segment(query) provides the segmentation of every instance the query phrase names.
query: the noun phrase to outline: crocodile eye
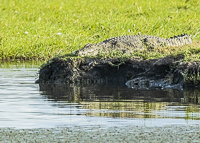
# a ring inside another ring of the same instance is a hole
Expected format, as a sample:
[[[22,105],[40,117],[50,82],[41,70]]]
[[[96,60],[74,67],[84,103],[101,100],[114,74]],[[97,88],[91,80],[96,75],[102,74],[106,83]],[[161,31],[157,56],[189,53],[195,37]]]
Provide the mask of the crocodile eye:
[[[77,55],[78,53],[78,51],[76,51],[73,53]]]
[[[87,43],[84,47],[90,47],[91,44]]]

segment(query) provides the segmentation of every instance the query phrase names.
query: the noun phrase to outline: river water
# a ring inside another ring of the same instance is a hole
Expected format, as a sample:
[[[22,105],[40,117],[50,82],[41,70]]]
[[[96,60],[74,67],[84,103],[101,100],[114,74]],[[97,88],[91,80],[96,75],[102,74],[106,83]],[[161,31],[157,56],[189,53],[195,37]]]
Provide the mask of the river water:
[[[200,90],[196,89],[178,90],[162,90],[158,89],[150,90],[135,90],[128,88],[124,85],[119,85],[118,83],[105,85],[83,85],[65,84],[61,85],[57,84],[48,84],[40,85],[34,83],[38,75],[37,74],[39,70],[39,64],[31,63],[1,63],[0,72],[0,127],[29,128],[50,128],[60,126],[74,126],[72,125],[85,126],[101,125],[110,126],[137,125],[152,126],[159,126],[177,124],[199,124],[200,114],[200,108],[199,104],[200,94]]]

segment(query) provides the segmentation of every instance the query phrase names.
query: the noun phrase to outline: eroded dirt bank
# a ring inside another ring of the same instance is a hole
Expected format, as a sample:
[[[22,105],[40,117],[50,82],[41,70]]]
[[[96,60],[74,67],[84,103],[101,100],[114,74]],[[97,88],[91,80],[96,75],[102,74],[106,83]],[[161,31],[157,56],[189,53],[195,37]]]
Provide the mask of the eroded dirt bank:
[[[36,82],[43,83],[88,83],[92,84],[95,83],[118,82],[125,84],[132,88],[152,88],[157,87],[164,88],[188,86],[199,86],[200,80],[199,74],[200,68],[200,62],[182,62],[184,57],[180,56],[178,57],[167,57],[159,59],[144,60],[140,58],[131,58],[127,59],[113,58],[102,59],[94,58],[56,58],[52,60],[42,68],[39,72],[39,80]]]

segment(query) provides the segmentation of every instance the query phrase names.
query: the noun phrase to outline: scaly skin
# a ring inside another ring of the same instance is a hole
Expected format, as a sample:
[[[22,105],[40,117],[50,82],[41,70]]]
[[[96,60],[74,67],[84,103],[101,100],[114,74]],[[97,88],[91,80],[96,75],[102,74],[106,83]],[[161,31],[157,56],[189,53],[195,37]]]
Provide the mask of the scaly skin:
[[[171,47],[186,45],[186,44],[190,44],[192,43],[191,36],[189,36],[186,34],[182,34],[180,35],[168,38],[164,38],[148,35],[141,35],[121,36],[108,39],[100,43],[94,44],[86,44],[82,49],[75,51],[75,54],[82,57],[87,56],[95,56],[101,53],[108,53],[114,50],[121,51],[124,53],[132,53],[136,49],[152,48],[151,49],[158,47],[162,47],[173,46]]]

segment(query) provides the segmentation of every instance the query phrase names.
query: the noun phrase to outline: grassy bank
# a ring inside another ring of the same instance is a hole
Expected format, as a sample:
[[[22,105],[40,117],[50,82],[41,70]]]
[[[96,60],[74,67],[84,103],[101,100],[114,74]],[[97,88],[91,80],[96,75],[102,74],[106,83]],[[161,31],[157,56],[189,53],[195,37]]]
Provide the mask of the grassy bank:
[[[62,55],[70,53],[81,48],[88,43],[96,43],[104,40],[108,38],[123,35],[133,35],[139,33],[149,35],[154,35],[166,38],[175,35],[183,33],[187,33],[192,35],[193,40],[200,41],[200,0],[150,0],[134,0],[103,0],[99,1],[89,0],[70,0],[66,1],[60,0],[42,0],[34,1],[24,0],[20,1],[12,0],[7,1],[3,0],[0,0],[0,51],[0,60],[17,59],[46,59],[51,58],[56,55]],[[194,44],[194,46],[189,48],[189,52],[197,50],[199,44]],[[163,52],[166,54],[163,50],[156,52],[159,54]],[[141,56],[145,56],[142,52]],[[169,52],[173,53],[173,50]],[[198,57],[198,52],[196,57]]]

